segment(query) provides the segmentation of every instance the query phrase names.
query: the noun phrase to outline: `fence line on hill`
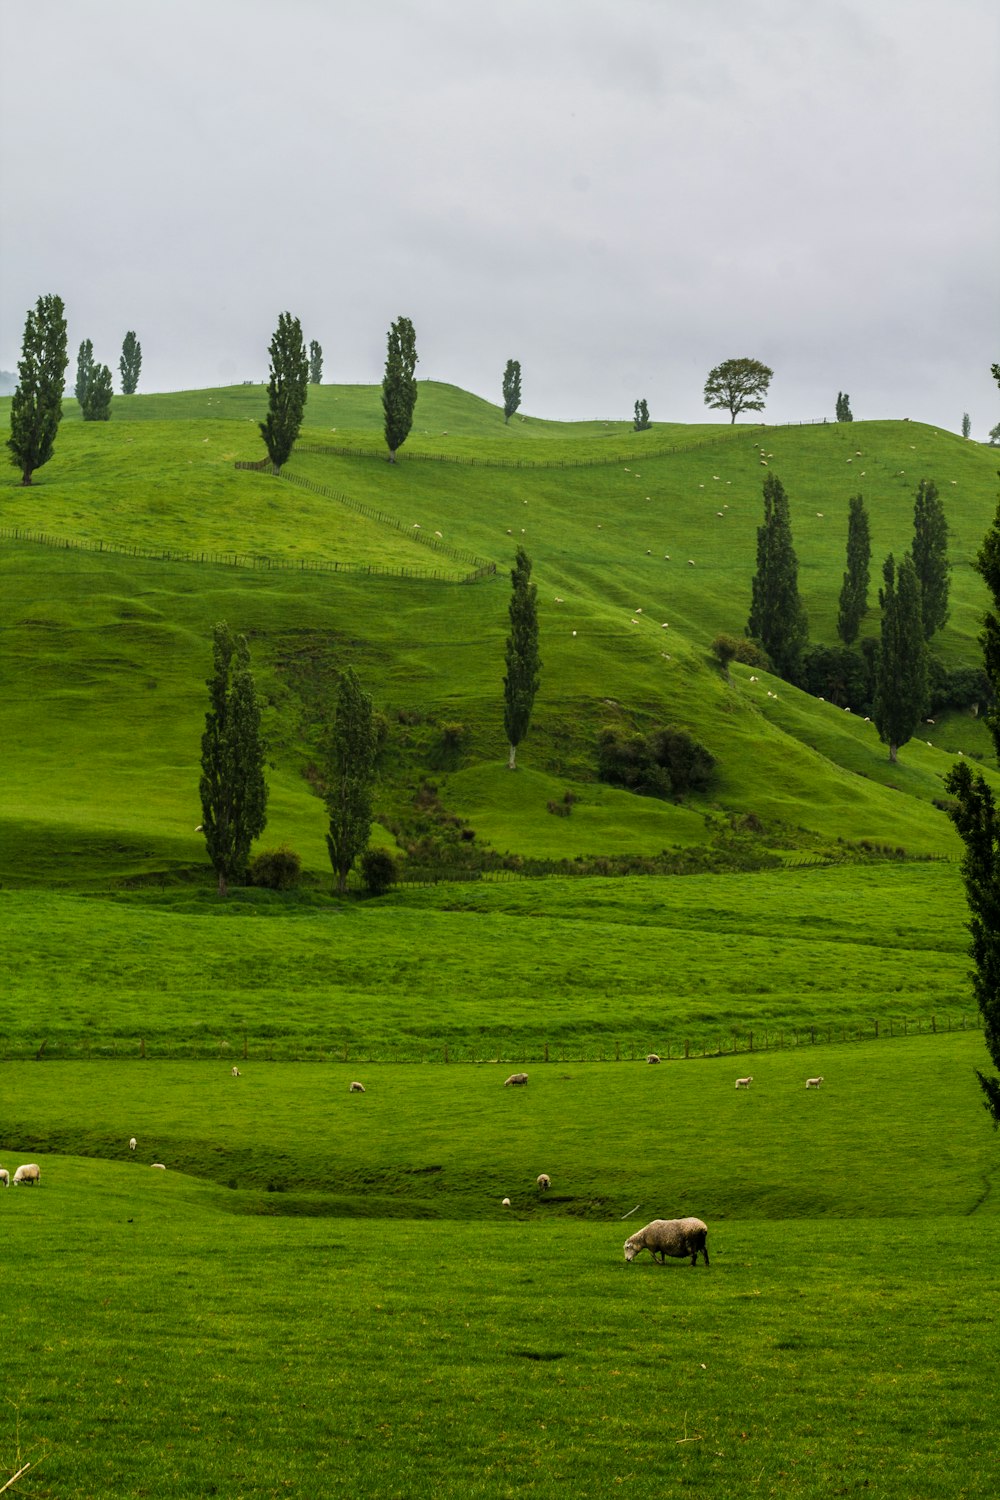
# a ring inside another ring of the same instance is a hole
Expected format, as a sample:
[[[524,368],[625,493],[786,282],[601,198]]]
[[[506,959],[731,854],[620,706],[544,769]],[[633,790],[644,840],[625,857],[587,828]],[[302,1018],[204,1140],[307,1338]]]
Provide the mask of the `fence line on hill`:
[[[663,1064],[714,1058],[740,1058],[742,1067],[754,1054],[811,1050],[816,1047],[983,1031],[980,1017],[929,1016],[872,1018],[865,1023],[805,1023],[795,1026],[748,1027],[723,1033],[718,1027],[665,1040],[654,1038],[652,1046],[632,1040],[587,1038],[581,1042],[457,1042],[440,1040],[399,1044],[359,1040],[299,1041],[293,1038],[254,1037],[251,1028],[238,1028],[233,1038],[148,1038],[135,1034],[95,1043],[92,1037],[15,1042],[7,1035],[0,1037],[0,1061],[90,1060],[127,1061],[182,1059],[196,1061],[220,1060],[229,1065],[241,1061],[290,1061],[361,1065],[492,1065],[504,1068],[585,1063],[647,1064],[650,1057]]]
[[[372,563],[276,558],[263,554],[212,551],[184,552],[175,549],[153,548],[135,544],[63,538],[21,527],[0,526],[0,539],[19,541],[59,550],[69,550],[163,562],[218,566],[255,571],[280,571],[388,577],[451,583],[471,583],[496,575],[496,564],[483,560],[467,574],[457,577],[452,572],[439,568]]]

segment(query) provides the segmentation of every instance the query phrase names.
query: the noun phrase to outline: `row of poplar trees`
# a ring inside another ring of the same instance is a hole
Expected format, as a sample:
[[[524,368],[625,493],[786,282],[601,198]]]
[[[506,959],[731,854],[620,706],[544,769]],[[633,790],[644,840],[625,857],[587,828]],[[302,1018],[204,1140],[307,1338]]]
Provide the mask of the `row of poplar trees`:
[[[947,553],[948,527],[934,481],[921,480],[915,495],[913,545],[898,564],[890,552],[883,565],[883,585],[880,589],[881,633],[877,656],[872,718],[895,763],[899,748],[909,740],[926,711],[928,698],[927,642],[947,622],[950,569]],[[803,654],[808,641],[808,618],[798,590],[798,567],[792,539],[788,497],[777,474],[768,474],[763,484],[764,516],[757,537],[757,559],[747,633],[763,647],[778,674],[792,683],[801,683]],[[839,600],[838,632],[845,646],[853,645],[867,610],[871,550],[868,518],[862,495],[855,495],[849,505],[846,569]]]

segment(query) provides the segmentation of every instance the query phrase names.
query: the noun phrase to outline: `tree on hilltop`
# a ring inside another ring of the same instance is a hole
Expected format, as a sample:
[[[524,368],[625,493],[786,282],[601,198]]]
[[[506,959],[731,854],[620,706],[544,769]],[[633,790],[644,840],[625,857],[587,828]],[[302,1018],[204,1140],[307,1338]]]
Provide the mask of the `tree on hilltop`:
[[[802,654],[808,638],[807,616],[799,595],[797,581],[797,561],[792,539],[788,498],[776,474],[769,473],[763,482],[764,519],[757,533],[757,568],[752,583],[752,598],[747,633],[761,645],[774,664],[775,671],[788,681],[795,682],[799,680]]]
[[[106,421],[110,419],[113,393],[112,372],[107,365],[91,363],[82,399],[80,403],[83,421]]]
[[[135,394],[141,369],[142,357],[141,345],[137,339],[135,332],[130,330],[125,334],[119,363],[122,391],[125,395]]]
[[[516,750],[527,732],[539,683],[540,661],[538,651],[537,586],[530,581],[532,566],[530,559],[522,547],[518,547],[511,576],[512,593],[509,605],[510,634],[506,643],[506,660],[504,724],[509,744],[508,769],[516,770]]]
[[[837,628],[841,640],[849,647],[857,637],[861,623],[867,611],[867,598],[870,573],[870,557],[871,553],[869,521],[862,495],[850,497],[847,542],[847,564],[840,595]]]
[[[68,361],[66,321],[63,302],[56,294],[38,297],[35,308],[27,312],[21,358],[18,364],[18,383],[11,400],[9,436],[7,442],[12,464],[21,470],[23,486],[31,485],[33,473],[51,458],[62,413],[62,398]]]
[[[323,352],[321,345],[315,339],[310,341],[309,348],[309,383],[317,385],[322,384]]]
[[[301,427],[307,398],[308,362],[299,319],[284,311],[279,316],[278,326],[269,345],[270,364],[268,394],[268,417],[259,427],[272,465],[278,471],[290,456]]]
[[[219,895],[226,896],[229,882],[244,878],[251,844],[265,830],[268,790],[264,775],[266,743],[261,732],[261,718],[246,636],[233,635],[225,621],[213,627],[214,674],[207,682],[210,698],[202,741],[200,790],[203,832],[209,857],[217,874]]]
[[[521,366],[518,360],[509,359],[505,368],[502,388],[504,417],[505,425],[509,422],[510,417],[518,410],[521,403]]]
[[[730,410],[732,423],[743,410],[759,411],[763,409],[773,371],[761,362],[748,358],[739,358],[725,361],[710,371],[704,389],[704,401],[710,408]]]
[[[74,389],[74,395],[82,410],[88,382],[94,365],[92,341],[88,339],[81,342],[78,349],[76,377]]]
[[[401,316],[391,326],[387,336],[387,354],[382,389],[385,440],[389,451],[389,463],[395,463],[398,450],[410,433],[417,396],[415,366],[418,361],[415,344],[415,332],[411,320]]]
[[[883,565],[884,586],[878,594],[882,613],[880,645],[877,661],[872,716],[881,739],[888,746],[890,760],[896,763],[898,749],[908,742],[926,710],[928,698],[927,653],[923,627],[920,583],[912,558],[908,552],[897,570],[891,553]]]
[[[648,430],[651,426],[647,400],[644,398],[635,402],[634,413],[634,430],[639,431]]]
[[[848,393],[838,392],[835,411],[837,422],[853,422],[853,416],[851,412]]]
[[[378,744],[372,699],[362,688],[354,670],[348,667],[338,683],[336,711],[327,749],[324,799],[328,817],[327,847],[340,894],[346,891],[347,877],[358,855],[364,851],[370,838],[372,818],[372,797]]]
[[[948,526],[937,488],[933,481],[921,480],[916,491],[914,507],[914,537],[912,555],[921,588],[922,614],[925,640],[929,640],[947,621],[949,612],[950,565],[947,554]]]

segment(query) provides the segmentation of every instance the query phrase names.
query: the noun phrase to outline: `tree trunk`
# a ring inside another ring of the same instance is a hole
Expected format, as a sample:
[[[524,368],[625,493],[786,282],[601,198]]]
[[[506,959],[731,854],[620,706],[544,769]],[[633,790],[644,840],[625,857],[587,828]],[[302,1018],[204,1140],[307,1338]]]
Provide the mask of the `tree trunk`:
[[[898,745],[896,743],[890,742],[889,747],[889,758],[891,763],[896,764],[897,760]]]
[[[33,470],[29,468],[22,471],[22,486],[30,486],[32,483],[32,476]]]
[[[516,746],[512,743],[509,748],[508,770],[516,770]]]
[[[396,449],[390,449],[389,452],[388,462],[391,464],[396,464]]]
[[[218,893],[220,897],[226,897],[228,893],[227,883],[224,870],[220,869],[218,873]]]

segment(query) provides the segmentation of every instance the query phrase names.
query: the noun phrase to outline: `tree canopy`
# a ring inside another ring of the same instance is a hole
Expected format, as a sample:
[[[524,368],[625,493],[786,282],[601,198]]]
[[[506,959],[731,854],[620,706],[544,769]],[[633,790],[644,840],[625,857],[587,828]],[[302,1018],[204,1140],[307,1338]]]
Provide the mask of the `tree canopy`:
[[[914,536],[912,556],[921,588],[921,602],[924,637],[927,641],[947,622],[949,611],[950,565],[947,552],[948,526],[937,488],[933,481],[921,480],[916,491],[914,509]]]
[[[80,403],[83,421],[106,421],[110,419],[113,393],[112,372],[107,365],[92,362],[87,377],[83,396]]]
[[[876,671],[872,715],[881,739],[889,747],[889,760],[896,762],[898,749],[908,742],[926,710],[928,698],[927,653],[922,621],[920,584],[912,558],[908,552],[897,570],[892,553],[887,557],[883,567],[884,585],[879,594],[882,613],[880,643]]]
[[[387,336],[387,354],[382,389],[385,440],[389,451],[389,463],[395,463],[398,449],[405,441],[411,430],[417,395],[415,368],[418,358],[416,351],[414,326],[409,319],[401,316],[391,326]]]
[[[35,308],[27,313],[24,332],[21,358],[18,364],[18,383],[11,400],[9,436],[7,442],[12,464],[21,470],[23,486],[31,485],[33,473],[51,458],[62,413],[62,398],[68,361],[66,318],[62,299],[55,294],[38,297]]]
[[[502,392],[505,424],[509,422],[509,418],[517,411],[521,403],[521,366],[518,360],[509,359],[504,372]]]
[[[124,337],[119,366],[121,380],[122,394],[130,395],[136,392],[142,362],[142,349],[134,331],[129,330]]]
[[[512,592],[509,607],[510,632],[506,645],[507,674],[504,679],[504,724],[509,746],[508,768],[516,770],[516,750],[527,732],[539,683],[540,663],[538,649],[537,586],[531,582],[532,563],[524,549],[518,546],[511,576]]]
[[[725,361],[710,371],[704,389],[704,402],[711,408],[728,410],[731,414],[731,421],[735,422],[737,415],[743,410],[758,411],[763,410],[768,389],[774,371],[759,361],[745,357]]]
[[[846,568],[839,600],[838,621],[838,634],[845,645],[850,646],[856,639],[863,619],[867,611],[867,598],[870,575],[870,539],[869,518],[861,494],[850,497],[848,523]]]
[[[789,504],[781,480],[770,472],[763,482],[764,517],[757,534],[757,568],[752,583],[752,597],[747,632],[763,647],[779,675],[792,682],[799,680],[802,654],[808,638],[808,619],[798,591],[797,560],[792,540]]]
[[[323,358],[323,351],[321,346],[315,339],[310,341],[309,348],[309,383],[317,385],[322,384]]]
[[[365,850],[370,837],[372,817],[372,793],[375,776],[377,745],[372,699],[362,688],[353,668],[349,667],[339,679],[334,719],[327,746],[324,799],[328,816],[327,848],[340,893],[345,892],[348,875],[357,857]]]
[[[217,874],[219,895],[226,895],[229,881],[242,879],[246,871],[251,843],[265,830],[268,791],[264,775],[266,743],[261,732],[261,719],[246,636],[233,634],[225,622],[219,622],[213,630],[213,676],[207,680],[210,702],[202,738],[200,790],[203,832],[209,857]]]
[[[279,471],[290,455],[301,428],[307,398],[308,362],[299,319],[286,312],[279,314],[278,326],[269,345],[270,367],[268,394],[268,417],[259,427],[271,462]]]

